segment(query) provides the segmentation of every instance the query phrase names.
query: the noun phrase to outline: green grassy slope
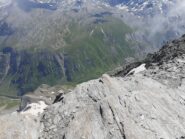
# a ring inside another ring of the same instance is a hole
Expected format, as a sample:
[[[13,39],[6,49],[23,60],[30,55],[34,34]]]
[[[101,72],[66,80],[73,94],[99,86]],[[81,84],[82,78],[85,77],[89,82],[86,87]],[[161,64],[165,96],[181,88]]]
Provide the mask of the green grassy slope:
[[[126,34],[130,34],[133,33],[132,29],[121,20],[120,19],[109,14],[98,17],[91,13],[81,14],[83,13],[73,13],[63,12],[59,11],[51,12],[41,10],[25,13],[16,8],[15,9],[16,12],[12,12],[6,21],[9,25],[11,22],[14,33],[8,36],[0,36],[0,51],[10,59],[9,72],[3,80],[0,86],[0,94],[8,96],[13,96],[17,93],[21,95],[27,92],[32,91],[42,84],[56,85],[57,84],[76,84],[99,76],[103,73],[123,63],[125,58],[130,57],[134,57],[136,53],[136,48],[137,42],[128,40],[126,38]],[[1,60],[0,64],[5,65]],[[0,68],[2,69],[7,67],[5,66]],[[14,16],[19,17],[21,18],[15,18]]]
[[[16,99],[13,99],[5,97],[0,96],[0,112],[4,110],[6,110],[16,107],[17,109],[20,103],[20,100]]]
[[[103,73],[106,71],[111,69],[119,64],[123,62],[124,58],[128,56],[134,56],[135,51],[132,47],[132,42],[127,42],[125,39],[125,34],[130,32],[131,34],[132,30],[120,20],[115,18],[105,17],[106,22],[102,24],[100,24],[90,25],[90,27],[85,25],[83,26],[76,26],[76,24],[73,24],[69,27],[72,33],[67,34],[65,38],[66,42],[67,42],[67,46],[63,48],[63,51],[68,54],[70,54],[70,59],[75,63],[70,63],[67,65],[70,73],[72,72],[71,77],[75,82],[79,82],[90,79],[91,78],[101,76],[99,75]],[[75,71],[75,68],[80,68],[80,71]]]

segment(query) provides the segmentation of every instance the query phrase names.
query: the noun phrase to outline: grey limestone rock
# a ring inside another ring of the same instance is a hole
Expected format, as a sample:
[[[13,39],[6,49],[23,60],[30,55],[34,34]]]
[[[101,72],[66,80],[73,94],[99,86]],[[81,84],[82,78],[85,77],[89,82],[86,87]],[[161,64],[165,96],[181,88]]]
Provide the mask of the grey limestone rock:
[[[69,139],[181,139],[185,137],[185,81],[184,77],[185,73],[185,57],[184,50],[185,48],[183,36],[180,40],[174,41],[161,49],[158,53],[154,54],[147,62],[146,64],[137,67],[130,72],[122,74],[120,72],[115,76],[103,75],[101,78],[80,84],[72,91],[63,95],[63,100],[56,103],[48,107],[44,113],[42,119],[40,133],[40,138]],[[144,65],[145,69],[142,68]]]

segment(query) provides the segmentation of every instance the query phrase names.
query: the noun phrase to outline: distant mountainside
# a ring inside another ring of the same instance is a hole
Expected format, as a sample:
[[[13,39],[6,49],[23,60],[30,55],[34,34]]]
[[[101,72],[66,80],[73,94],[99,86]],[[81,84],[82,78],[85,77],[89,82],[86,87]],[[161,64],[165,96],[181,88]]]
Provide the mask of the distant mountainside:
[[[59,3],[53,2],[41,2],[16,0],[9,7],[3,10],[7,12],[7,14],[0,22],[0,66],[0,81],[1,85],[0,89],[1,95],[10,96],[15,96],[17,91],[19,95],[21,95],[27,92],[32,91],[42,84],[47,84],[51,85],[68,83],[73,84],[97,77],[103,73],[123,63],[128,59],[132,59],[141,57],[147,53],[152,48],[147,46],[147,43],[141,43],[129,37],[134,33],[134,30],[120,18],[116,17],[113,10],[111,8],[97,7],[97,5],[92,2],[87,2],[83,4],[79,2],[71,3],[63,2]]]
[[[106,2],[112,6],[117,6],[119,8],[128,10],[128,11],[133,13],[139,16],[152,16],[160,14],[167,14],[171,7],[172,6],[174,6],[177,1],[177,0],[145,0],[105,0],[105,2]]]
[[[152,52],[159,48],[160,45],[166,41],[181,35],[184,29],[184,19],[183,14],[171,14],[172,1],[162,1],[158,2],[150,1],[146,2],[142,1],[123,1],[73,0],[64,1],[60,0],[17,0],[13,1],[9,1],[2,1],[0,4],[0,65],[0,95],[11,96],[21,95],[27,92],[32,91],[42,84],[47,84],[51,85],[60,84],[68,84],[73,85],[80,82],[99,77],[103,73],[125,63],[138,59],[142,59],[148,52]],[[163,11],[169,11],[165,15],[157,11],[162,8]],[[148,13],[148,11],[156,11],[152,13]],[[142,12],[148,15],[140,14]],[[165,10],[169,8],[170,10]]]

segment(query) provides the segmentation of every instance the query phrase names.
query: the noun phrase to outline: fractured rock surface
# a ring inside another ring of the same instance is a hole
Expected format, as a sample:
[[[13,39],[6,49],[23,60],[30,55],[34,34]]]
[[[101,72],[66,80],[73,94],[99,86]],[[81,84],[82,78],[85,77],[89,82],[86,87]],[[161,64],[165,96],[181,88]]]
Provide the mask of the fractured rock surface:
[[[73,90],[65,90],[44,86],[38,89],[32,94],[23,97],[22,107],[21,112],[2,116],[0,118],[0,138],[5,139],[37,139],[35,138],[44,139],[184,139],[185,137],[185,52],[185,35],[181,38],[166,45],[158,52],[150,56],[142,62],[135,63],[122,69],[111,75],[104,74],[101,78],[83,83],[79,85]],[[35,111],[39,112],[34,115]],[[41,105],[45,103],[46,105]]]
[[[111,78],[105,74],[102,78],[103,83],[100,83],[99,80],[94,80],[80,85],[72,92],[65,95],[63,101],[49,107],[43,117],[43,124],[44,126],[42,134],[43,139],[52,137],[57,139],[62,138],[70,139],[74,138],[79,139],[83,138],[94,139],[127,139],[145,139],[165,138],[163,139],[179,138],[185,134],[185,121],[184,117],[185,111],[185,98],[184,100],[185,93],[181,90],[185,85],[183,82],[179,88],[170,88],[163,84],[153,79],[146,77],[141,74],[139,74],[132,77],[122,78]]]
[[[39,133],[38,131],[40,127],[39,117],[31,116],[33,115],[23,115],[16,112],[15,112],[11,114],[1,115],[0,118],[0,139],[37,139],[39,135]]]
[[[185,55],[184,51],[185,47],[184,42],[185,38],[183,37],[179,40],[175,41],[162,49],[158,53],[154,54],[147,64],[147,70],[142,65],[134,70],[130,73],[123,76],[109,77],[111,76],[105,74],[99,79],[90,81],[79,85],[72,91],[63,95],[60,101],[48,107],[44,113],[41,122],[40,138],[47,139],[51,138],[58,139],[181,139],[185,138],[185,78]]]

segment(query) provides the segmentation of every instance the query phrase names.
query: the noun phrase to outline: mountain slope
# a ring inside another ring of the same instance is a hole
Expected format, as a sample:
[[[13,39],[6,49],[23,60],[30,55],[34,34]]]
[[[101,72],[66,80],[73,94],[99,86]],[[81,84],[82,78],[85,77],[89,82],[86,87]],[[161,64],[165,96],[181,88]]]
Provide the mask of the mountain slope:
[[[124,74],[117,74],[117,77],[111,77],[107,75],[103,75],[101,78],[78,85],[74,90],[68,93],[61,94],[61,98],[59,102],[48,107],[44,113],[41,121],[43,128],[41,134],[41,138],[64,138],[69,139],[74,138],[78,139],[82,138],[99,139],[113,139],[111,138],[120,139],[120,138],[127,139],[158,139],[163,138],[168,139],[175,138],[180,139],[184,138],[185,132],[185,121],[184,117],[185,107],[184,95],[185,84],[184,80],[185,52],[185,36],[164,46],[161,50],[144,61],[140,66],[135,68]]]
[[[153,54],[148,55],[147,59],[137,63],[133,63],[127,66],[123,66],[122,70],[116,71],[112,76],[105,74],[98,79],[85,82],[72,89],[65,89],[61,86],[49,87],[45,85],[35,91],[34,94],[28,94],[22,98],[22,106],[21,111],[0,116],[1,125],[0,126],[0,138],[23,138],[27,139],[44,138],[52,138],[57,139],[61,138],[70,139],[79,139],[83,138],[96,139],[149,139],[162,139],[160,138],[169,139],[175,138],[178,139],[183,139],[185,134],[185,121],[184,117],[185,111],[185,101],[184,96],[185,82],[184,78],[185,70],[185,35],[178,39],[173,41],[163,46],[161,50]]]
[[[32,91],[42,84],[47,84],[51,85],[69,83],[73,84],[97,77],[103,73],[123,63],[127,57],[139,57],[145,54],[150,48],[143,44],[133,39],[127,39],[127,36],[133,34],[134,30],[106,8],[98,7],[90,1],[85,3],[79,8],[80,3],[75,2],[69,3],[57,3],[57,8],[48,7],[47,5],[53,5],[53,2],[45,3],[25,1],[18,0],[18,1],[13,2],[10,8],[4,9],[9,13],[1,22],[0,44],[1,58],[0,64],[2,65],[1,70],[1,85],[0,89],[1,95],[10,96],[15,96],[17,92],[21,95],[27,92]],[[92,7],[87,10],[90,6]]]
[[[135,0],[123,1],[105,1],[91,0],[87,1],[83,0],[71,0],[67,1],[55,0],[18,0],[14,1],[2,1],[0,9],[2,11],[0,15],[0,94],[6,96],[13,96],[20,95],[32,91],[42,84],[47,84],[51,85],[60,84],[74,84],[94,78],[98,77],[103,73],[131,60],[136,59],[142,59],[148,52],[152,52],[159,48],[163,43],[179,36],[184,32],[184,21],[183,8],[184,2],[167,0],[163,1],[139,1]]]

